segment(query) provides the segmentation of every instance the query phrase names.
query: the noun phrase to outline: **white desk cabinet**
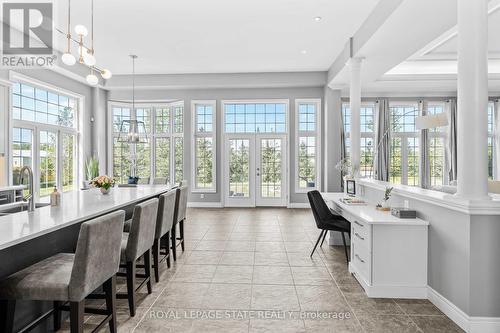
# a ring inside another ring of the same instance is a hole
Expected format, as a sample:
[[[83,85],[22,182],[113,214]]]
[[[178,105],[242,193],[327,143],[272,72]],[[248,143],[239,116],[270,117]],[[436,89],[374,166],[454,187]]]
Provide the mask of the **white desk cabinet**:
[[[427,260],[428,238],[428,222],[420,219],[400,219],[393,216],[388,212],[381,212],[376,210],[374,205],[352,206],[343,203],[339,200],[345,196],[341,193],[323,193],[323,197],[329,206],[351,222],[351,254],[349,266],[349,270],[360,283],[369,297],[390,298],[427,298]]]

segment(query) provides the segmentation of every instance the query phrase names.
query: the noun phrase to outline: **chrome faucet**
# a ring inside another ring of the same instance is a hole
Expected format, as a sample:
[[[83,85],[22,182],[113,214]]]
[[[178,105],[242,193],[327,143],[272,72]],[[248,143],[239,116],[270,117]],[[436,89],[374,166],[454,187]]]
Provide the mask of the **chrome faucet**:
[[[31,212],[35,210],[34,191],[33,176],[33,172],[30,166],[24,166],[23,167],[20,171],[19,182],[21,184],[23,184],[25,179],[25,174],[27,170],[28,174],[29,186],[28,184],[29,193],[26,197],[22,197],[24,201],[28,201],[28,211]]]

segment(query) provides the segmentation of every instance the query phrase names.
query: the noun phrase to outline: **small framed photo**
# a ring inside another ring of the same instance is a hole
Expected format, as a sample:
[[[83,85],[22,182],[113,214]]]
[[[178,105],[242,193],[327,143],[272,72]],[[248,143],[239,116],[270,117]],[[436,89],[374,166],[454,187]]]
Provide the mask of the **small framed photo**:
[[[356,194],[356,190],[355,181],[353,180],[346,180],[346,193],[350,196],[355,196]]]

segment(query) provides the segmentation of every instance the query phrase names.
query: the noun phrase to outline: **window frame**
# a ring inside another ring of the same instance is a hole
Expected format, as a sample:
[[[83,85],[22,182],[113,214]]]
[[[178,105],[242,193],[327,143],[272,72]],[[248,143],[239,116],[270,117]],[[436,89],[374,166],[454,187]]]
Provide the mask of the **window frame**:
[[[321,98],[299,98],[295,100],[295,141],[294,148],[295,152],[294,157],[294,181],[295,193],[306,193],[313,190],[321,190],[321,170],[322,160],[321,156],[322,148],[321,142],[322,138],[321,133],[322,103]],[[316,163],[315,168],[316,176],[315,187],[305,188],[300,187],[299,172],[299,151],[298,146],[300,141],[300,137],[315,137],[315,149]],[[300,104],[315,104],[316,110],[316,125],[314,131],[299,131],[299,120],[300,116],[299,109]]]
[[[430,129],[427,131],[429,144],[428,149],[429,173],[429,185],[432,189],[433,186],[440,186],[438,185],[432,185],[432,171],[430,150],[431,148],[431,139],[441,139],[443,143],[443,166],[442,164],[443,172],[442,185],[445,185],[449,183],[448,163],[446,143],[447,143],[447,131],[443,126],[443,130],[436,130],[434,131]],[[441,112],[446,114],[448,112],[447,105],[446,101],[430,101],[423,104],[427,106],[426,115],[431,115],[428,111],[430,107],[434,107],[438,106],[442,108],[443,112]],[[419,158],[422,160],[422,157]]]
[[[192,170],[191,174],[193,186],[191,190],[192,193],[217,193],[217,104],[216,100],[191,100],[191,115],[192,113],[191,132],[191,156]],[[196,144],[197,138],[212,138],[212,188],[201,188],[197,187],[196,167],[197,163]],[[197,115],[196,106],[198,105],[211,106],[213,111],[212,114],[212,132],[199,132],[197,126]]]
[[[84,108],[85,96],[30,77],[14,72],[9,72],[8,99],[8,127],[6,133],[8,137],[7,141],[8,163],[7,169],[8,175],[8,184],[14,184],[13,173],[13,132],[14,128],[20,128],[32,130],[32,153],[31,157],[32,161],[31,166],[33,171],[34,185],[34,200],[38,201],[42,198],[47,198],[47,196],[40,197],[40,132],[45,131],[56,132],[56,186],[60,192],[63,192],[63,161],[64,157],[63,146],[63,135],[74,135],[75,139],[74,146],[73,176],[74,180],[73,190],[77,190],[83,177],[83,168],[79,167],[84,159],[83,152],[81,132],[83,127],[82,118],[82,111]],[[13,114],[13,101],[12,103],[14,85],[18,83],[27,85],[71,98],[75,100],[74,117],[74,127],[68,127],[26,120],[14,119]]]
[[[175,177],[175,144],[176,138],[180,138],[184,141],[184,134],[186,129],[185,116],[185,104],[183,100],[169,102],[153,103],[146,102],[144,103],[135,103],[135,111],[132,107],[132,102],[112,101],[108,101],[108,134],[108,161],[110,161],[108,168],[108,174],[114,177],[113,168],[114,170],[114,139],[118,137],[119,133],[114,131],[113,115],[113,107],[126,108],[130,109],[130,119],[136,120],[136,109],[150,109],[151,113],[150,118],[150,130],[147,135],[150,152],[150,173],[149,171],[150,183],[156,176],[156,138],[170,138],[169,147],[170,151],[169,162],[169,182],[172,186],[176,184]],[[163,109],[167,107],[170,111],[169,120],[169,132],[157,132],[156,125],[156,113],[157,109]],[[183,112],[182,117],[183,121],[182,126],[182,132],[174,132],[174,113],[176,107],[183,107]],[[183,158],[182,168],[183,176],[185,163]],[[184,148],[182,153],[184,157],[185,152]]]

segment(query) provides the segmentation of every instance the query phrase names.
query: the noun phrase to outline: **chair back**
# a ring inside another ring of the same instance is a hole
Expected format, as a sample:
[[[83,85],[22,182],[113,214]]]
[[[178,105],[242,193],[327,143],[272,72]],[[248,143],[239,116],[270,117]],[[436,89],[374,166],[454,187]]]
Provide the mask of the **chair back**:
[[[153,246],[156,226],[158,205],[159,200],[156,198],[151,199],[136,205],[134,211],[132,218],[128,240],[126,250],[125,249],[126,260],[130,261],[138,259],[141,255]]]
[[[179,183],[179,187],[186,186],[188,185],[188,181],[187,180],[183,180]]]
[[[317,227],[320,229],[324,229],[325,222],[333,217],[333,215],[324,200],[319,191],[315,190],[307,193],[310,204],[316,223]]]
[[[138,185],[149,185],[150,181],[150,177],[141,177],[143,178],[139,178],[137,182]]]
[[[176,223],[181,221],[185,219],[186,217],[187,204],[188,194],[188,186],[186,185],[182,185],[184,186],[180,186],[177,190],[179,191],[177,209],[176,219]]]
[[[82,224],[80,229],[69,286],[69,301],[81,301],[89,294],[118,272],[119,268],[121,247],[122,233],[125,216],[125,212],[120,210],[92,220]]]
[[[167,193],[160,195],[159,200],[157,219],[155,237],[155,239],[160,239],[164,235],[172,229],[175,212],[176,199],[177,195],[177,190],[174,189],[167,192]]]
[[[153,180],[153,185],[162,185],[167,184],[167,178],[165,177],[155,177]]]

